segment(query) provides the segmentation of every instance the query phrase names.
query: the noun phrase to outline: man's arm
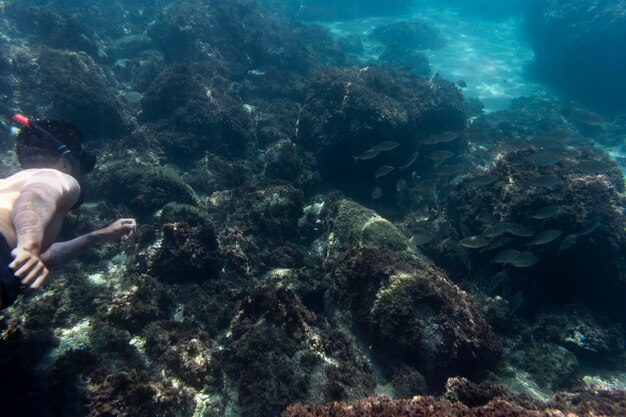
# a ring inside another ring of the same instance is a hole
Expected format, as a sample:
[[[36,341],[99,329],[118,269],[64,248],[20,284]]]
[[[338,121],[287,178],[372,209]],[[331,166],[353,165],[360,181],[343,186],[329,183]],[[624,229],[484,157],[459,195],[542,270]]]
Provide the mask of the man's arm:
[[[14,275],[21,280],[22,284],[36,289],[42,284],[49,272],[39,257],[43,246],[47,227],[55,216],[63,215],[78,197],[80,190],[77,182],[70,177],[53,170],[46,170],[33,176],[23,187],[12,211],[12,219],[18,243],[12,253],[14,260],[9,266],[15,271]]]
[[[103,242],[113,242],[130,235],[136,227],[136,221],[133,219],[120,219],[104,228],[87,234],[65,242],[60,242],[52,244],[44,253],[42,253],[40,258],[48,269],[54,269],[64,265],[79,257],[89,249],[94,247]]]

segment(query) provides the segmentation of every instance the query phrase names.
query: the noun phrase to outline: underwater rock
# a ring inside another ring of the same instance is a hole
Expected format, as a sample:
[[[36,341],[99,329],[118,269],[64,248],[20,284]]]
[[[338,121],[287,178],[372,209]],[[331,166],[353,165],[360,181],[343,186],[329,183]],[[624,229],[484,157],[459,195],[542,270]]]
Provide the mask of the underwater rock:
[[[136,333],[152,322],[167,319],[173,311],[176,306],[172,304],[174,291],[156,278],[143,274],[131,274],[125,278],[120,287],[114,291],[109,290],[101,292],[95,300],[97,311],[95,316],[96,320],[121,329]]]
[[[16,93],[20,95],[21,111],[26,114],[35,114],[50,115],[70,122],[78,127],[83,135],[97,137],[117,136],[128,132],[131,126],[130,117],[123,101],[113,93],[111,86],[115,84],[106,73],[90,56],[83,52],[73,52],[42,48],[36,52],[25,49],[18,51],[13,58],[13,69],[19,81]]]
[[[529,374],[533,381],[543,390],[555,391],[560,388],[567,388],[574,382],[579,370],[579,365],[576,356],[571,352],[563,347],[553,343],[542,342],[538,343],[529,343],[524,340],[519,346],[503,355],[503,362],[507,365],[500,365],[507,368],[506,373],[514,374],[519,371]],[[513,381],[524,379],[512,374],[510,377]],[[505,382],[508,378],[505,375],[501,381]],[[515,382],[509,384],[514,386]]]
[[[339,38],[337,41],[342,50],[346,53],[357,54],[361,54],[363,51],[363,43],[360,36],[355,34],[351,34]]]
[[[626,288],[622,261],[626,255],[626,237],[623,232],[626,216],[623,211],[624,197],[620,192],[624,190],[623,176],[615,164],[605,156],[582,146],[576,149],[577,154],[568,158],[569,162],[545,165],[534,163],[529,157],[539,152],[536,147],[526,144],[523,148],[504,154],[486,173],[497,178],[493,183],[479,187],[470,186],[471,177],[462,182],[450,198],[447,209],[453,224],[463,223],[473,234],[485,234],[491,225],[484,225],[477,219],[481,213],[491,213],[501,224],[512,223],[521,225],[535,235],[550,229],[564,232],[558,238],[547,244],[532,247],[533,255],[540,259],[531,267],[532,273],[509,268],[510,281],[507,285],[504,296],[512,302],[514,293],[520,292],[524,300],[533,299],[532,308],[570,303],[581,303],[622,323],[626,322],[626,310],[622,301],[626,295]],[[501,269],[491,264],[497,251],[511,250],[526,251],[532,238],[508,234],[512,240],[496,251],[471,252],[474,270],[488,269],[487,274],[493,275]],[[548,189],[528,186],[528,181],[540,175],[557,176],[562,182]],[[577,169],[577,160],[594,162],[603,166],[602,172],[587,172]],[[535,214],[539,209],[556,205],[558,210],[550,217],[537,219]],[[562,245],[562,240],[572,235],[577,238],[566,245]]]
[[[623,41],[626,37],[626,17],[623,12],[626,3],[622,0],[607,2],[592,0],[572,2],[568,0],[548,0],[534,3],[527,15],[525,28],[535,53],[535,65],[534,70],[538,76],[567,95],[585,103],[589,106],[612,115],[626,112],[626,85],[623,80],[624,68],[626,68],[626,52],[623,47]]]
[[[442,47],[444,43],[437,30],[424,21],[416,20],[412,21],[401,21],[389,24],[386,24],[375,27],[369,36],[381,42],[387,46],[393,45],[404,48],[421,50],[422,49],[437,49]]]
[[[199,210],[192,206],[175,203],[169,203],[163,209],[160,220],[162,224],[162,239],[159,245],[149,257],[147,268],[148,273],[169,283],[194,282],[202,282],[217,276],[221,265],[219,254],[219,246],[215,229],[207,216]]]
[[[475,404],[468,404],[447,399],[428,396],[416,396],[411,399],[392,399],[386,396],[374,396],[348,404],[335,402],[322,404],[317,403],[293,404],[283,412],[282,417],[394,417],[407,416],[442,417],[456,416],[475,417],[497,416],[502,417],[536,417],[596,415],[615,416],[622,415],[626,407],[626,392],[618,390],[582,390],[574,393],[560,393],[548,403],[538,403],[526,400],[522,397],[510,398],[496,396],[483,403]]]
[[[316,170],[316,161],[312,153],[306,151],[299,146],[294,144],[290,140],[286,139],[278,142],[268,147],[265,153],[265,157],[264,176],[269,179],[276,179],[288,181],[300,188],[305,189],[309,189],[319,182],[319,175]]]
[[[423,52],[412,49],[408,49],[402,46],[395,44],[386,45],[385,51],[378,57],[378,60],[389,66],[398,68],[399,71],[406,71],[427,77],[431,75],[431,68],[429,64],[428,56]]]
[[[385,366],[395,366],[406,364],[413,367],[423,374],[430,388],[439,389],[448,377],[457,375],[476,377],[482,375],[496,363],[500,352],[493,333],[470,297],[448,281],[445,275],[421,255],[396,253],[383,249],[357,247],[346,252],[336,261],[326,267],[332,281],[327,301],[337,320],[362,335],[364,344],[371,345],[375,358]]]
[[[256,140],[253,129],[251,116],[242,103],[224,92],[228,87],[226,80],[208,82],[197,69],[190,65],[175,64],[168,67],[155,79],[141,99],[141,113],[138,120],[143,123],[150,123],[151,129],[170,159],[179,163],[195,159],[204,155],[207,151],[229,157],[238,157],[256,150]]]
[[[322,215],[326,223],[331,225],[327,238],[325,254],[327,260],[339,257],[347,250],[360,246],[371,248],[387,249],[391,251],[408,251],[410,247],[408,239],[389,221],[380,216],[374,211],[364,207],[353,201],[346,199],[340,199],[336,201],[331,201],[325,209]]]
[[[206,1],[184,1],[175,7],[162,8],[146,32],[152,41],[163,53],[168,63],[178,62],[199,63],[228,78],[235,79],[243,77],[248,71],[274,66],[306,74],[314,68],[325,64],[342,65],[346,62],[339,48],[326,31],[315,25],[307,26],[275,19],[265,12],[254,2],[239,0],[225,2],[216,0]]]
[[[465,123],[466,109],[461,92],[451,83],[437,77],[430,79],[375,67],[320,70],[310,81],[306,99],[298,120],[296,142],[316,155],[322,180],[339,183],[343,190],[352,194],[370,197],[376,167],[381,165],[400,166],[406,162],[406,157],[416,151],[415,136],[462,129]],[[397,148],[366,161],[354,161],[353,157],[384,141],[393,141],[401,144]],[[391,174],[383,180],[394,184],[398,178]]]
[[[105,417],[115,415],[121,416],[142,415],[157,415],[171,412],[175,410],[192,414],[194,409],[193,398],[193,393],[165,381],[150,371],[141,369],[111,370],[103,366],[100,371],[91,375],[86,385],[89,413],[89,417]],[[153,401],[158,396],[160,401]]]
[[[569,305],[544,311],[538,315],[533,325],[533,333],[535,338],[539,338],[556,343],[575,353],[581,364],[602,362],[607,363],[620,360],[624,352],[624,331],[621,325],[595,313],[588,308],[573,305]]]
[[[81,51],[86,53],[96,60],[101,60],[106,57],[104,50],[99,45],[100,41],[97,34],[82,19],[80,15],[72,14],[42,6],[28,6],[16,1],[9,3],[5,10],[6,16],[13,20],[23,35],[30,36],[38,43],[56,49],[76,52]]]
[[[150,50],[152,46],[150,38],[142,34],[143,35],[128,35],[115,40],[110,46],[107,52],[110,62],[114,63],[116,61],[122,59],[132,59],[142,54],[145,50]]]
[[[230,332],[223,340],[223,368],[236,389],[241,415],[256,417],[277,415],[289,404],[296,401],[322,401],[355,399],[371,393],[375,385],[373,371],[345,334],[333,328],[324,320],[305,308],[295,294],[287,288],[259,285],[242,304],[239,313],[232,323]]]
[[[286,184],[261,187],[244,186],[232,190],[216,192],[209,197],[207,210],[220,235],[220,248],[224,262],[224,269],[238,276],[254,276],[268,267],[284,268],[288,265],[271,265],[272,260],[281,260],[285,258],[275,256],[274,249],[283,245],[297,235],[297,225],[303,209],[303,191]]]
[[[190,204],[194,202],[194,194],[192,189],[184,183],[176,171],[169,167],[144,166],[132,163],[128,164],[119,162],[101,167],[99,174],[91,183],[94,190],[112,204],[126,205],[136,216],[149,216],[157,210],[163,208],[168,202],[176,202]]]

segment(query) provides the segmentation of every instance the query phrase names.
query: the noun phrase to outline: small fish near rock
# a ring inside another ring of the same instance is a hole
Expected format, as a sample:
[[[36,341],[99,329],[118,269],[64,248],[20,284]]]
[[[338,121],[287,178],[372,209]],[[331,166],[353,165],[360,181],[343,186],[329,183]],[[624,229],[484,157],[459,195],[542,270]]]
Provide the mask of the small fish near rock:
[[[381,151],[390,151],[397,148],[400,144],[398,142],[392,141],[385,141],[374,146],[374,149],[377,149]]]
[[[517,268],[526,268],[535,265],[539,260],[539,258],[531,252],[525,251],[526,252],[521,252],[509,263],[513,266]]]
[[[553,205],[549,205],[551,206],[546,206],[536,210],[530,217],[531,219],[542,220],[549,218],[553,216],[558,212],[559,208],[560,207]]]
[[[480,236],[473,236],[462,239],[458,243],[462,246],[463,246],[467,248],[476,249],[481,248],[488,245],[490,241]]]
[[[519,256],[521,252],[517,250],[513,249],[506,249],[496,254],[491,260],[492,263],[499,264],[507,264],[511,263]]]
[[[381,165],[383,166],[378,167],[374,175],[376,180],[379,178],[384,176],[388,174],[394,170],[394,167],[386,165]]]
[[[359,155],[352,158],[356,161],[361,160],[367,160],[372,159],[379,155],[381,152],[381,150],[376,148],[372,148],[370,149],[365,151]]]
[[[562,231],[554,229],[550,229],[539,233],[526,245],[532,246],[530,245],[543,245],[551,242],[561,236]]]

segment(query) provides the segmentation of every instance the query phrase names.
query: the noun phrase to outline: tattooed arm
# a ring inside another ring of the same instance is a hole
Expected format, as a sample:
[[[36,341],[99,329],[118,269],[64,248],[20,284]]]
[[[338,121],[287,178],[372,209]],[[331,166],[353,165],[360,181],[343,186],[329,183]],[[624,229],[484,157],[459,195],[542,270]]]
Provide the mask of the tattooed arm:
[[[41,172],[34,175],[24,184],[19,197],[13,207],[12,218],[17,240],[17,244],[12,253],[14,260],[9,266],[15,271],[14,275],[21,280],[21,283],[35,289],[40,287],[48,274],[48,270],[40,258],[49,225],[54,218],[65,214],[78,197],[80,190],[78,184],[74,179],[55,170],[41,170]]]
[[[77,258],[89,249],[103,242],[113,242],[128,236],[133,233],[137,222],[133,219],[120,219],[106,227],[65,242],[54,243],[42,254],[40,258],[48,269],[54,269],[63,265]]]

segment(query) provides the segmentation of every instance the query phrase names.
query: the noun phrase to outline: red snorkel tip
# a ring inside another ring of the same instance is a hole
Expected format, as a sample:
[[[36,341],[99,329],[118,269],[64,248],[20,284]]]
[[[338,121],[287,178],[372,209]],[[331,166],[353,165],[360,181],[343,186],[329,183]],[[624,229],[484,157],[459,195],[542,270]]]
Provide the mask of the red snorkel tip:
[[[13,116],[10,119],[26,127],[30,128],[30,126],[28,118],[20,114],[17,114]]]

